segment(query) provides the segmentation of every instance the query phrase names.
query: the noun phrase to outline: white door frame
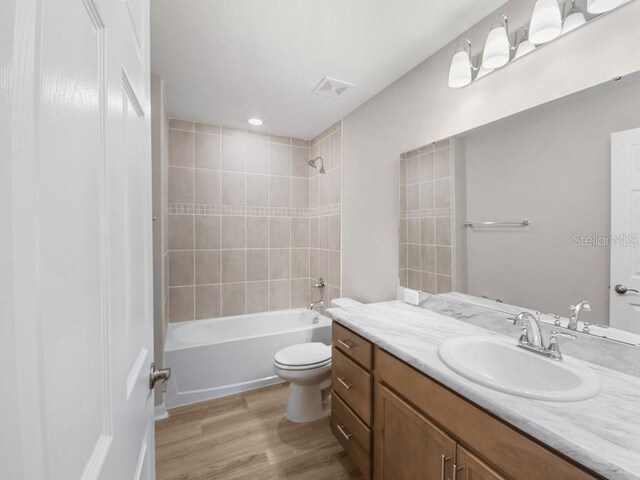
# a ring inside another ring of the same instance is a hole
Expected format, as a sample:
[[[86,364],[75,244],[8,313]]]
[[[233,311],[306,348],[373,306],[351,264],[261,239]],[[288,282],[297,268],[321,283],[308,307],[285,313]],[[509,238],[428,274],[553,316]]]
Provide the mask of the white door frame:
[[[611,232],[610,248],[611,252],[610,289],[610,326],[640,334],[640,294],[630,291],[633,289],[640,290],[640,244],[634,245],[629,242],[640,242],[640,128],[614,133],[611,138]],[[619,283],[630,290],[625,294],[616,293],[615,287]]]

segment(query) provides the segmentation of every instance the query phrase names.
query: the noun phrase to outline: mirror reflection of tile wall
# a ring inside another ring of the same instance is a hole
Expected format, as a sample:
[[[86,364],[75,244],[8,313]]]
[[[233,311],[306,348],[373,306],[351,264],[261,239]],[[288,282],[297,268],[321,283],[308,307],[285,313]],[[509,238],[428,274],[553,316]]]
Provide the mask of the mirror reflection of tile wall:
[[[445,140],[402,154],[400,160],[400,285],[429,293],[444,293],[452,291],[452,154],[449,140]]]

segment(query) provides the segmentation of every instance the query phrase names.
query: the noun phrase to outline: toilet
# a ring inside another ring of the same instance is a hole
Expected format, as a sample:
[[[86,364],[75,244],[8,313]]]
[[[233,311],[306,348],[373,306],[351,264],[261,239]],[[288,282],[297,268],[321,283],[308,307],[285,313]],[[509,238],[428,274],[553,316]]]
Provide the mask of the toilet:
[[[276,352],[274,359],[274,371],[281,378],[290,383],[289,392],[285,416],[291,421],[297,423],[311,422],[330,415],[331,360],[331,346],[317,342],[292,345]],[[361,303],[348,298],[332,299],[331,306],[336,308],[361,305]]]
[[[274,372],[284,380],[290,383],[286,412],[286,417],[291,421],[297,423],[313,422],[330,414],[331,359],[331,347],[322,343],[315,342],[299,344],[287,347],[277,352],[274,358]]]

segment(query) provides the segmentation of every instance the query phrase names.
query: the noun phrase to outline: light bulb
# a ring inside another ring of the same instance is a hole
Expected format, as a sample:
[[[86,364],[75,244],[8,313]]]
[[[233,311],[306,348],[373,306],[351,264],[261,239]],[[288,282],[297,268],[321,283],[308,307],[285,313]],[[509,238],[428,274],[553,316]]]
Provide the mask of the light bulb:
[[[482,78],[487,75],[493,71],[493,69],[487,69],[483,64],[480,68],[476,77],[476,79],[478,79]]]
[[[559,5],[557,0],[537,0],[534,9],[530,25],[530,30],[529,39],[533,44],[538,45],[546,43],[554,39],[559,36],[562,30],[562,17]]]
[[[562,35],[572,31],[578,28],[586,23],[585,17],[583,13],[579,11],[575,11],[568,15],[565,20],[563,24],[562,31]]]
[[[523,40],[518,46],[515,56],[516,59],[521,57],[535,50],[535,45],[527,39],[528,40]]]
[[[494,69],[499,68],[507,64],[510,58],[510,45],[506,29],[504,25],[498,24],[491,29],[488,35],[483,55],[482,67],[483,66],[488,69]]]
[[[458,51],[454,54],[450,68],[449,77],[449,86],[452,88],[460,88],[469,85],[472,79],[472,69],[470,57],[466,49]]]

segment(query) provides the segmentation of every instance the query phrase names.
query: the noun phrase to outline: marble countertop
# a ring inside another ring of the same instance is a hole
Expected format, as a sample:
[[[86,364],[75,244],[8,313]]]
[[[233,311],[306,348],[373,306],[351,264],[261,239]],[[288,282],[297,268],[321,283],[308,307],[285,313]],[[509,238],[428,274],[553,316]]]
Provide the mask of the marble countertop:
[[[396,301],[328,310],[329,314],[337,321],[397,357],[524,432],[608,479],[640,479],[640,378],[593,363],[585,362],[601,378],[603,390],[596,397],[582,402],[552,402],[527,399],[492,390],[459,376],[442,363],[437,354],[439,345],[447,339],[463,336],[503,335],[482,327],[429,310],[427,305],[417,307]],[[520,329],[513,328],[508,334],[517,338]]]

